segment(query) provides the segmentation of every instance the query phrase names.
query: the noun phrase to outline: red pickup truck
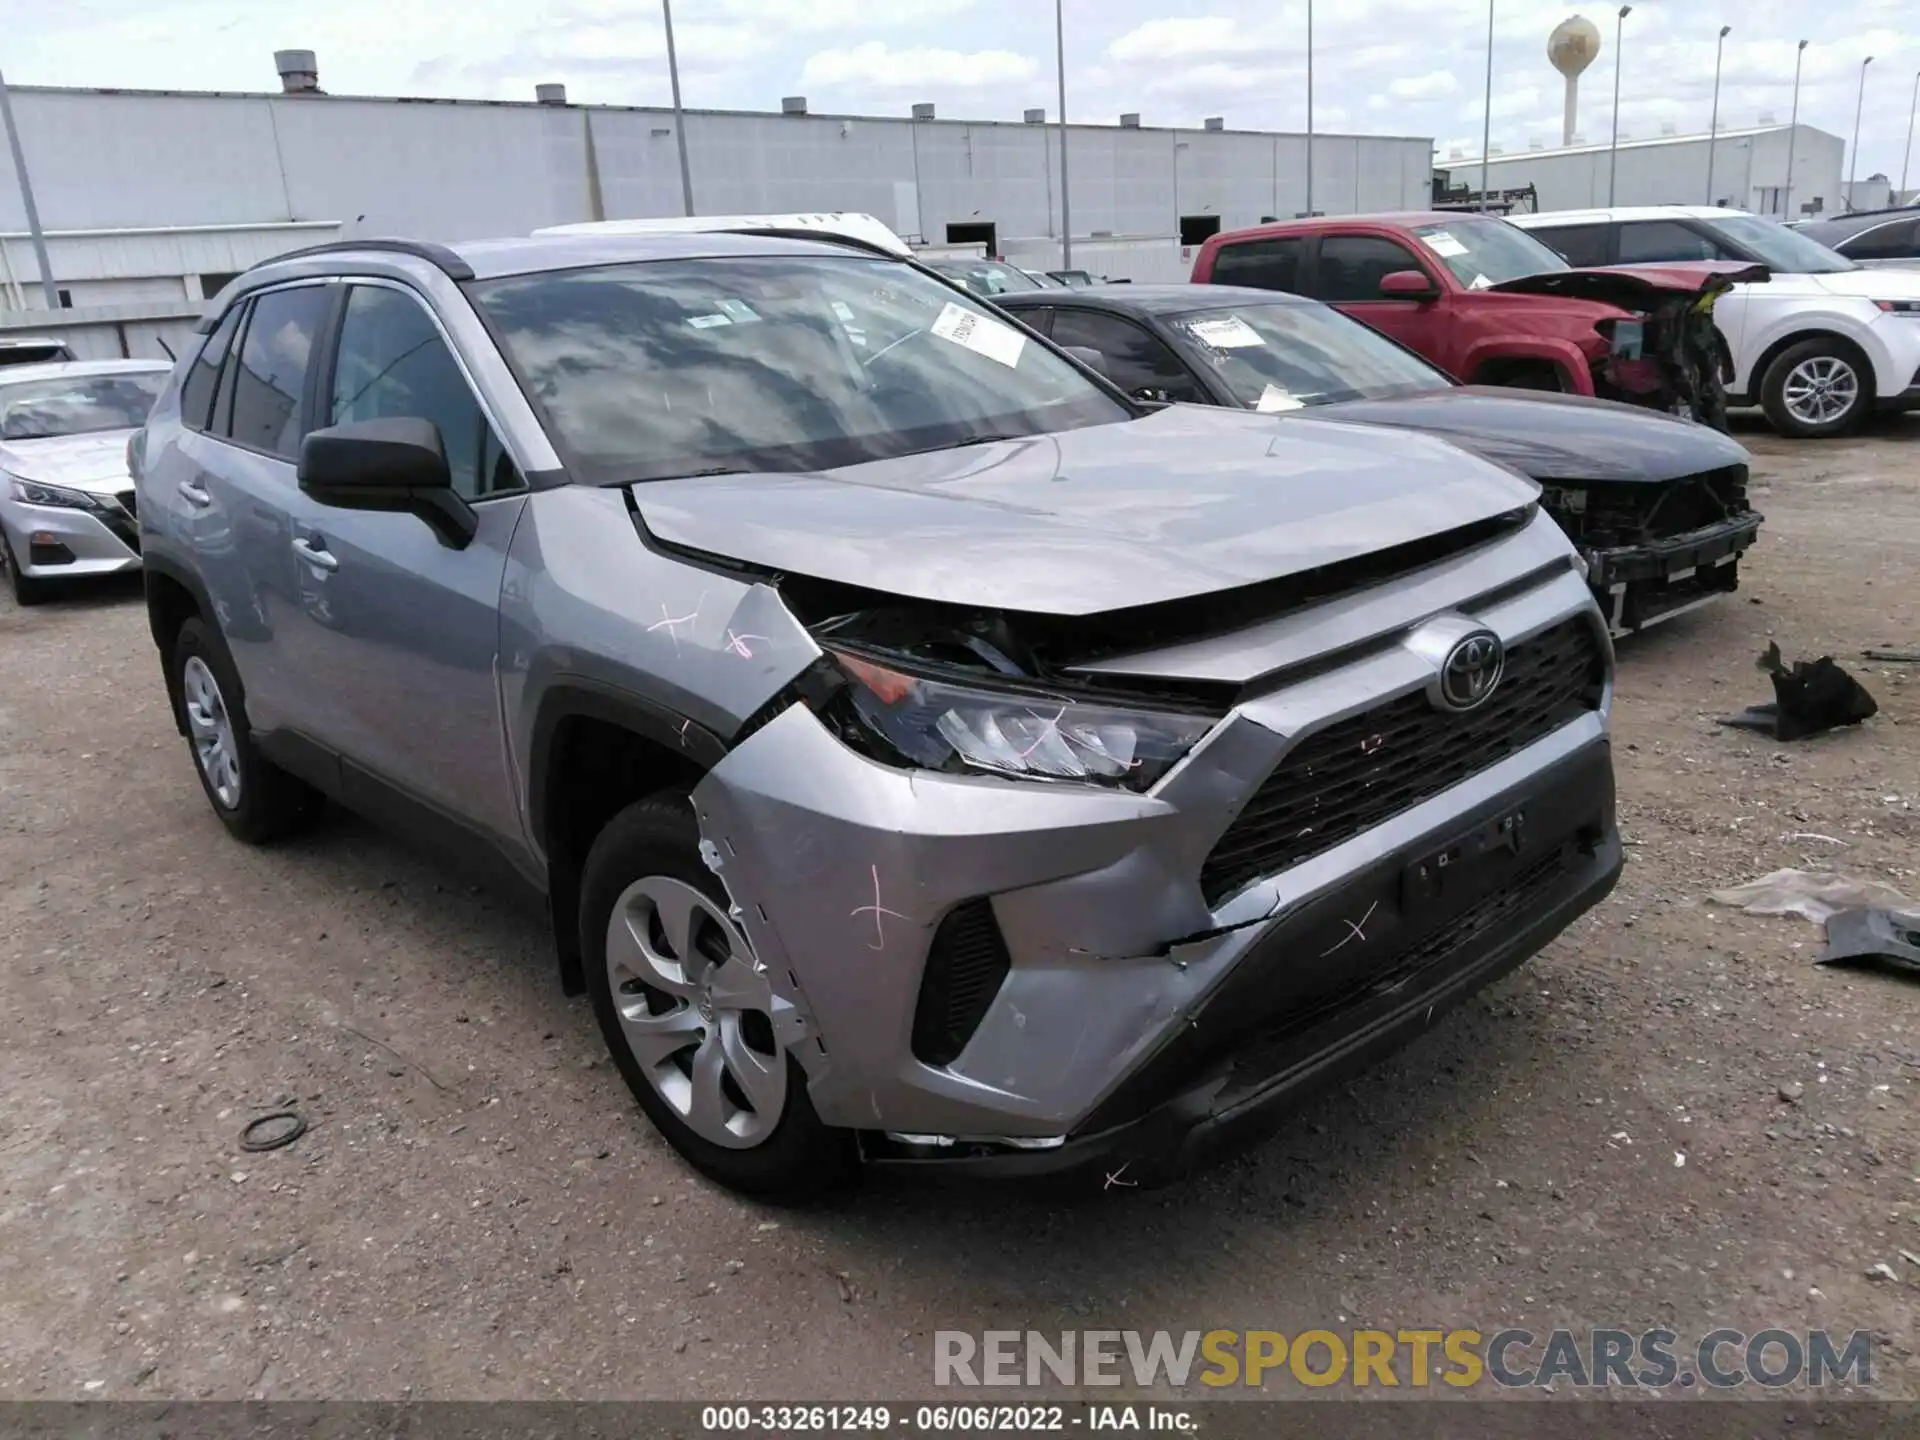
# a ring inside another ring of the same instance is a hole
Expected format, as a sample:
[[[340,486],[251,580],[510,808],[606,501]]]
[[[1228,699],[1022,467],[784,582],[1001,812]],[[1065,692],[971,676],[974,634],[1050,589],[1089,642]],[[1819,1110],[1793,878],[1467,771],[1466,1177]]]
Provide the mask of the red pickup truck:
[[[1327,302],[1402,344],[1461,381],[1600,396],[1682,414],[1725,429],[1725,385],[1732,377],[1730,353],[1711,319],[1712,302],[1734,284],[1766,279],[1764,268],[1719,261],[1576,270],[1534,236],[1493,216],[1471,213],[1425,212],[1301,220],[1218,234],[1206,241],[1194,265],[1192,281],[1287,291]]]

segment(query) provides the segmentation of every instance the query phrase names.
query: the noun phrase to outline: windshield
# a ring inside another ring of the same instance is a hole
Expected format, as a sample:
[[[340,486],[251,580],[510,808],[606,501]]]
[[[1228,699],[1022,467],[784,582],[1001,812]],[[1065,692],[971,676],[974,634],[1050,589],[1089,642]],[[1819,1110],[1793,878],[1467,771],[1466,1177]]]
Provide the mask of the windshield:
[[[1859,266],[1810,237],[1766,218],[1750,215],[1709,217],[1701,223],[1736,245],[1744,248],[1773,270],[1788,274],[1833,273],[1856,270]]]
[[[21,441],[142,427],[169,377],[166,371],[109,374],[79,375],[0,385],[0,440]]]
[[[1480,290],[1516,278],[1572,268],[1566,260],[1539,240],[1505,221],[1475,216],[1463,216],[1457,219],[1414,227],[1414,233],[1448,268],[1463,286]]]
[[[1211,369],[1246,407],[1264,411],[1279,411],[1357,399],[1381,399],[1447,388],[1453,383],[1447,376],[1366,326],[1320,304],[1252,304],[1181,314],[1168,323],[1189,358]]]
[[[469,286],[572,468],[588,483],[610,483],[722,470],[796,471],[836,467],[999,437],[1037,434],[1129,419],[1132,413],[1017,325],[905,263],[848,256],[793,256],[635,263],[515,276]]]
[[[987,297],[1010,292],[1037,290],[1045,287],[1031,276],[1015,267],[992,261],[971,261],[967,262],[940,262],[930,267],[959,281],[976,294]]]

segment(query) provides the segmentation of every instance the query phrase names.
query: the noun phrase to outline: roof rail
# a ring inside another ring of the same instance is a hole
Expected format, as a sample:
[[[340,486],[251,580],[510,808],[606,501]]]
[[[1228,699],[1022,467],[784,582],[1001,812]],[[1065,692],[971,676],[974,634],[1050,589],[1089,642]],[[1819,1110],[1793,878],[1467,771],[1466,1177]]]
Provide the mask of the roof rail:
[[[433,242],[390,238],[367,238],[329,241],[280,253],[257,262],[241,273],[243,277],[271,265],[320,255],[370,251],[404,254],[430,262],[457,283],[475,278],[472,267],[448,247]],[[197,334],[209,334],[218,318],[210,306],[193,328]]]
[[[374,251],[406,254],[425,260],[434,265],[455,281],[472,280],[475,273],[469,264],[448,247],[433,242],[393,238],[369,238],[328,241],[279,254],[257,263],[253,268],[288,260],[323,254],[356,251]]]

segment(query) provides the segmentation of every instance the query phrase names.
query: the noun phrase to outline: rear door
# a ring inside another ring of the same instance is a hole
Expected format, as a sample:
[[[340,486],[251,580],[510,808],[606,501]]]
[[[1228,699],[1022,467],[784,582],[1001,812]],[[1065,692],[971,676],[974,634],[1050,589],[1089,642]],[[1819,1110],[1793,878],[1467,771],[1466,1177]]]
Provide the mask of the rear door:
[[[297,637],[310,596],[291,545],[296,514],[314,507],[296,488],[296,460],[306,425],[311,358],[337,289],[325,281],[310,281],[259,291],[226,316],[182,388],[183,419],[191,433],[182,439],[183,475],[172,497],[178,531],[192,549],[244,688],[249,722],[257,732],[307,728],[312,702],[286,649],[289,637]]]
[[[526,500],[526,488],[456,353],[423,297],[397,281],[353,279],[347,284],[336,335],[315,387],[317,428],[400,416],[427,419],[437,426],[456,491],[474,510],[479,530],[465,547],[450,547],[417,515],[318,506],[299,517],[293,538],[327,594],[325,610],[316,610],[302,666],[334,696],[322,741],[342,755],[347,798],[358,807],[415,830],[435,813],[486,835],[520,837],[518,816],[508,775],[496,678],[500,597],[508,543]],[[390,809],[398,795],[426,808]]]
[[[1449,311],[1448,286],[1442,277],[1407,245],[1387,236],[1363,234],[1322,234],[1305,294],[1330,304],[1433,361],[1443,369],[1457,373],[1454,341],[1447,320]],[[1425,274],[1439,293],[1439,299],[1422,301],[1382,297],[1381,282],[1388,274],[1409,270]]]

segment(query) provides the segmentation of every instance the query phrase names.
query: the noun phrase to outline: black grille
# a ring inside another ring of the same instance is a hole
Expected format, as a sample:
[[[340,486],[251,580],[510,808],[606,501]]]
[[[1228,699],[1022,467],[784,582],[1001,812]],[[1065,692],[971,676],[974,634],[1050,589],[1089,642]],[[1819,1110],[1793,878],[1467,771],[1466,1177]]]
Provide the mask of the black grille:
[[[138,516],[137,503],[137,494],[135,490],[130,489],[119,493],[114,497],[118,503],[128,516],[137,520]]]
[[[1586,502],[1585,514],[1556,512],[1556,516],[1585,544],[1598,548],[1638,545],[1712,525],[1749,511],[1746,466],[1733,466],[1688,477],[1666,484],[1596,483],[1584,487]]]
[[[1604,670],[1603,649],[1592,625],[1577,617],[1508,649],[1503,676],[1491,699],[1469,714],[1439,712],[1422,692],[1405,695],[1307,736],[1283,759],[1213,849],[1202,869],[1202,887],[1211,904],[1255,879],[1270,875],[1333,847],[1486,768],[1598,705]]]
[[[935,932],[922,980],[911,1039],[914,1055],[929,1065],[946,1065],[958,1057],[985,1014],[1012,964],[989,900],[976,897],[949,911]]]
[[[134,552],[140,552],[140,538],[137,523],[133,516],[133,492],[129,491],[114,497],[120,506],[125,506],[124,510],[102,502],[97,503],[95,514],[104,526]]]

